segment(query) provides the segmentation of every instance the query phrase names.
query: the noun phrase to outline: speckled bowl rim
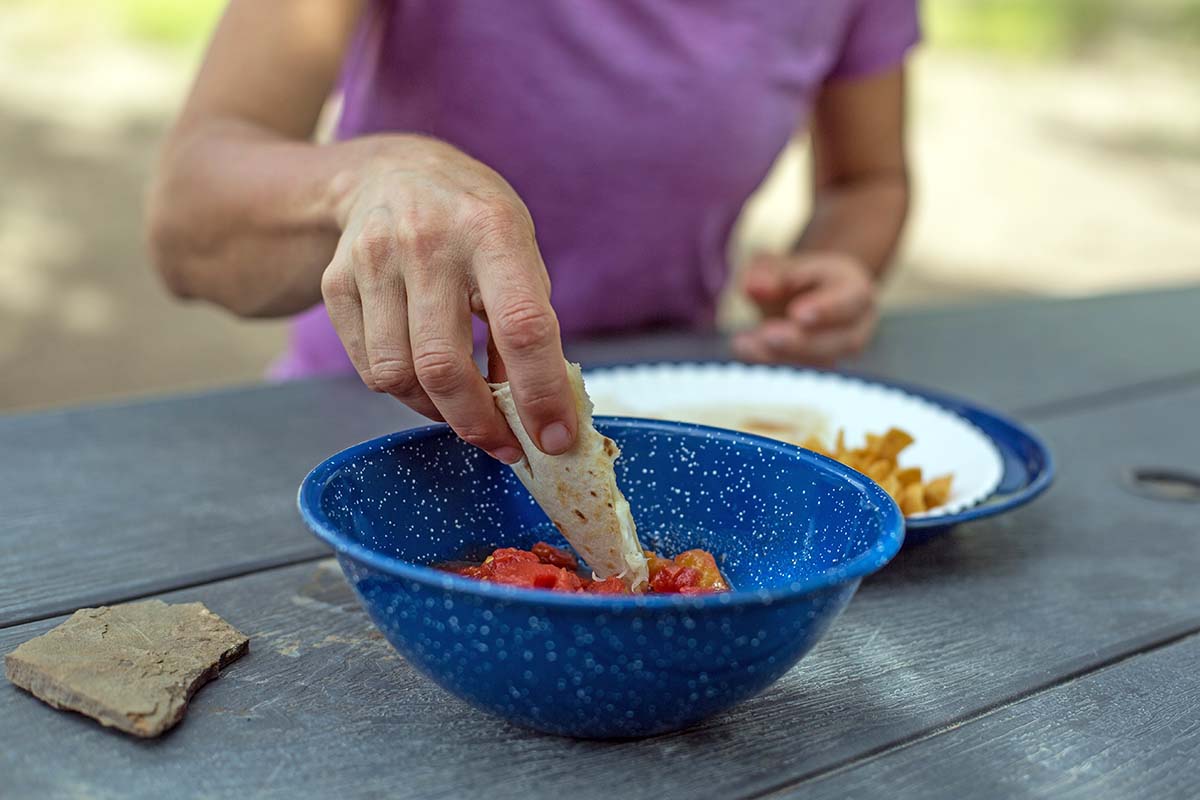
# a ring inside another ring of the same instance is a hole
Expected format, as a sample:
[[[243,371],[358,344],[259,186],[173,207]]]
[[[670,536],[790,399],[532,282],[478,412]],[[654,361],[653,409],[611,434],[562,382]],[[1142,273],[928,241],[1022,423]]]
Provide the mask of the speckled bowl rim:
[[[771,438],[697,424],[626,417],[596,416],[595,421],[611,427],[698,436],[726,441],[736,446],[762,448],[786,458],[801,461],[852,486],[875,503],[882,515],[878,537],[855,557],[785,588],[744,590],[708,595],[622,596],[562,593],[549,590],[512,587],[462,577],[380,553],[345,537],[321,510],[320,497],[327,482],[348,462],[397,444],[450,434],[448,425],[438,424],[419,427],[371,439],[348,448],[324,460],[305,477],[296,496],[300,514],[313,533],[338,553],[389,575],[429,587],[466,593],[511,602],[527,602],[532,605],[622,609],[628,608],[717,607],[771,603],[800,597],[875,573],[896,556],[904,540],[905,521],[895,501],[872,480],[830,458]]]

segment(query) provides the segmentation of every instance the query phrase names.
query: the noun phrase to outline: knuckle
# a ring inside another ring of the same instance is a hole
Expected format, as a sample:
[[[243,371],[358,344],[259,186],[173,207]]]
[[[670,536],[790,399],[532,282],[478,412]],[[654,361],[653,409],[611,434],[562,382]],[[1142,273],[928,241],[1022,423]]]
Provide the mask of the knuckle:
[[[355,280],[352,272],[335,263],[326,268],[322,274],[320,287],[323,298],[328,302],[352,294],[355,288]]]
[[[514,351],[523,351],[535,349],[553,341],[558,332],[558,323],[552,312],[544,305],[530,298],[511,302],[501,307],[492,319],[497,344],[502,348]]]
[[[441,395],[452,394],[467,383],[469,376],[469,362],[447,346],[434,343],[427,344],[414,354],[414,369],[419,382],[430,394]]]
[[[522,408],[535,419],[546,421],[558,418],[566,410],[562,396],[556,392],[551,384],[527,386],[520,399]]]
[[[425,208],[411,205],[400,215],[400,223],[397,227],[395,235],[400,246],[420,263],[426,261],[443,246],[447,238],[445,219],[440,212],[432,212]]]
[[[377,224],[372,224],[363,228],[355,237],[351,244],[351,257],[356,266],[364,268],[368,271],[376,271],[385,267],[397,259],[399,252],[399,243],[395,233]]]
[[[407,398],[419,391],[420,385],[413,368],[399,359],[385,359],[372,364],[370,371],[373,390],[379,392]]]
[[[464,194],[459,202],[462,222],[465,229],[481,241],[500,242],[510,242],[529,237],[532,229],[532,223],[527,212],[516,203],[499,195]]]
[[[491,449],[492,445],[497,444],[501,439],[502,433],[491,428],[485,424],[473,423],[460,423],[454,426],[456,434],[467,443],[485,449]]]

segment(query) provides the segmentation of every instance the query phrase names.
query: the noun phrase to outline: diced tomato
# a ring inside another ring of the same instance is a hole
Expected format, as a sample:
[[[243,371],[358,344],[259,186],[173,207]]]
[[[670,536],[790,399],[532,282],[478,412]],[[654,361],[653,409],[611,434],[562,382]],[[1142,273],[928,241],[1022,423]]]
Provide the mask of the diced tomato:
[[[575,572],[569,571],[558,567],[559,574],[554,585],[548,588],[564,591],[578,591],[582,590],[582,580]]]
[[[531,548],[532,553],[543,563],[574,571],[579,570],[579,563],[575,556],[566,550],[553,546],[545,542],[539,542]]]
[[[712,554],[704,550],[695,549],[679,554],[675,559],[676,564],[694,569],[700,574],[697,586],[716,591],[727,591],[729,587],[722,577]]]
[[[513,548],[498,548],[479,565],[462,562],[450,562],[440,565],[440,569],[464,576],[506,585],[562,591],[610,595],[631,594],[629,589],[617,576],[595,581],[582,578],[578,575],[579,562],[572,553],[540,541],[529,551]],[[702,550],[689,550],[672,559],[661,558],[651,551],[645,551],[650,575],[649,592],[693,595],[730,590],[712,555]]]
[[[651,583],[651,587],[654,592],[665,593],[678,593],[685,587],[698,587],[701,576],[699,572],[693,568],[684,566],[673,565],[660,569]]]
[[[650,589],[654,592],[667,592],[674,591],[674,573],[680,568],[673,565],[660,567],[654,572],[650,582]]]
[[[614,576],[598,581],[591,581],[585,584],[584,591],[595,594],[606,594],[610,595],[631,594],[628,588],[620,578]]]
[[[654,577],[664,568],[676,565],[671,559],[662,558],[652,551],[644,551],[647,562],[648,571],[650,580],[653,581]]]
[[[500,584],[565,591],[579,591],[582,587],[582,581],[576,574],[552,565],[526,561],[497,561],[492,564],[490,577],[486,579]]]
[[[533,563],[538,563],[539,559],[534,553],[516,548],[500,548],[495,550],[491,556],[484,563],[497,565],[516,562]]]

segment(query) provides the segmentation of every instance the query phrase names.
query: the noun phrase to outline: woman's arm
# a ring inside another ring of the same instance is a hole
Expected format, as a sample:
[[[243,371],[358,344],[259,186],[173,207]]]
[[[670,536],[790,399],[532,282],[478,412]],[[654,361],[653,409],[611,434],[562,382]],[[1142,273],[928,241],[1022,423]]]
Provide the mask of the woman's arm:
[[[880,76],[831,83],[820,94],[815,109],[811,135],[814,159],[812,216],[796,247],[796,252],[838,252],[858,258],[876,277],[884,273],[894,253],[908,212],[909,184],[904,132],[905,109],[904,72],[898,69]]]
[[[361,145],[318,147],[310,142],[321,110],[334,85],[346,45],[361,12],[362,0],[233,0],[221,20],[184,108],[168,137],[150,193],[146,227],[151,256],[170,289],[181,297],[207,299],[242,315],[274,316],[298,312],[320,301],[320,275],[332,257],[340,232],[335,220],[334,178],[364,156]]]
[[[761,308],[765,318],[761,325],[734,338],[735,351],[748,360],[828,364],[861,350],[869,341],[877,322],[876,287],[896,249],[908,210],[909,187],[904,135],[905,106],[903,69],[899,68],[881,75],[835,82],[824,87],[817,101],[811,126],[814,157],[813,182],[813,213],[793,252],[785,256],[761,256],[747,267],[745,291]]]
[[[445,143],[414,135],[383,135],[327,145],[312,144],[312,133],[362,9],[362,0],[232,0],[215,34],[191,94],[165,148],[151,194],[147,225],[151,256],[170,288],[180,296],[207,299],[242,315],[279,315],[297,312],[324,300],[335,328],[364,383],[433,418],[447,420],[461,437],[511,464],[523,454],[473,360],[472,314],[488,319],[497,369],[507,373],[522,420],[543,450],[554,455],[568,450],[574,440],[577,422],[555,315],[549,303],[549,282],[526,206],[500,175]]]

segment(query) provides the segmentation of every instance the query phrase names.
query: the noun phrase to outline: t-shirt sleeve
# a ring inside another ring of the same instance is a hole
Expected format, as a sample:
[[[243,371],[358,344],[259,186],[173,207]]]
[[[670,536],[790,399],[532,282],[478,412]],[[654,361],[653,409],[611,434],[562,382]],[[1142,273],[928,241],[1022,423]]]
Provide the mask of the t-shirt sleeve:
[[[916,0],[858,0],[849,20],[838,58],[827,78],[854,78],[885,71],[902,63],[910,49],[920,41],[921,34]]]

